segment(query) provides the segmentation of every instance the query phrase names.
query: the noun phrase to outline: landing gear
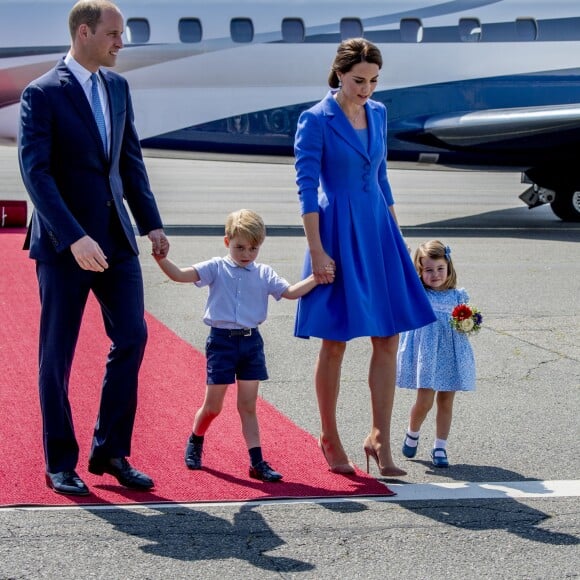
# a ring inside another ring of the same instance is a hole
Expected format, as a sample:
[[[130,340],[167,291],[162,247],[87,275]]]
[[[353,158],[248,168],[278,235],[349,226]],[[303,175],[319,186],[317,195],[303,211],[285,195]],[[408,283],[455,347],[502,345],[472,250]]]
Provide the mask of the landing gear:
[[[550,203],[551,208],[555,215],[564,221],[573,222],[580,222],[580,191],[566,190],[557,191],[555,199]]]
[[[529,170],[522,174],[522,183],[527,183],[532,185],[518,197],[527,204],[530,209],[544,204],[549,203],[554,214],[563,221],[572,222],[580,222],[580,186],[578,179],[564,178],[556,179],[548,174],[537,171]]]

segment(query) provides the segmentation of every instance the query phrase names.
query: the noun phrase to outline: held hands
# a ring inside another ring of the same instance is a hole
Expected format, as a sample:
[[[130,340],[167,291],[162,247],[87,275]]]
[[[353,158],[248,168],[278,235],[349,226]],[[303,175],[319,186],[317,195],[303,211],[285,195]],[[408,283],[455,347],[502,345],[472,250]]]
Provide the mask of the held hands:
[[[149,232],[148,236],[152,243],[152,256],[158,261],[164,258],[168,255],[170,245],[168,240],[163,230],[161,229],[156,229]]]
[[[328,284],[334,282],[336,267],[334,260],[324,252],[314,254],[311,253],[312,271],[315,279],[318,284]]]
[[[70,249],[76,261],[81,269],[96,272],[102,272],[108,268],[107,259],[102,250],[97,242],[87,235],[85,235],[71,245]]]

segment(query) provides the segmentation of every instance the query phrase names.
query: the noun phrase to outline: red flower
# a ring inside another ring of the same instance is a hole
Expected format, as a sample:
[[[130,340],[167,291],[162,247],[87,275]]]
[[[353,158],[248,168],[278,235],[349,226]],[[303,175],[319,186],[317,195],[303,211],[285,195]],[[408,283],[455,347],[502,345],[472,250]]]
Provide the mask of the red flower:
[[[464,304],[459,304],[461,305],[456,306],[452,312],[453,318],[459,321],[461,321],[472,317],[473,313],[472,309],[468,305]]]

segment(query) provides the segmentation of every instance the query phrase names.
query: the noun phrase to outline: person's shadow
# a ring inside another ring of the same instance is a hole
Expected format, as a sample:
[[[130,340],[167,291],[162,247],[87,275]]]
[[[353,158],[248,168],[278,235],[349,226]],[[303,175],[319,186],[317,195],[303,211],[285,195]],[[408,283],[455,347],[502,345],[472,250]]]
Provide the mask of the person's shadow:
[[[423,515],[441,523],[468,530],[481,530],[502,529],[528,540],[556,545],[576,545],[580,543],[580,539],[572,535],[548,530],[539,526],[551,517],[547,514],[524,504],[507,495],[503,498],[494,499],[430,500],[404,501],[398,502],[395,497],[392,501],[414,513]],[[518,490],[518,482],[538,482],[534,493],[549,493],[540,480],[525,477],[515,472],[492,466],[480,466],[464,464],[453,464],[447,469],[433,468],[430,461],[413,461],[425,466],[432,477],[442,476],[462,482],[498,482],[498,487]]]
[[[234,516],[232,522],[191,507],[165,507],[161,503],[148,506],[148,510],[138,509],[134,510],[102,509],[102,505],[96,509],[86,508],[93,514],[106,521],[116,530],[140,538],[147,542],[139,547],[144,553],[184,561],[225,560],[235,558],[246,561],[259,569],[280,573],[313,571],[315,565],[295,559],[266,554],[266,553],[286,544],[268,525],[262,515],[254,510],[257,504],[244,504]],[[150,492],[147,501],[154,501],[154,494]],[[167,502],[163,498],[159,498],[159,502]]]
[[[169,502],[153,490],[142,494],[142,500],[147,509],[104,509],[102,504],[97,508],[85,507],[88,511],[106,521],[116,530],[141,538],[147,542],[139,548],[145,553],[185,561],[221,560],[236,558],[246,561],[259,569],[280,573],[313,571],[316,567],[308,562],[285,557],[270,555],[266,553],[287,543],[273,531],[259,512],[254,511],[258,504],[245,502],[233,516],[233,521],[212,515],[194,507],[163,506]],[[264,489],[265,485],[277,486],[286,485],[288,489],[288,497],[315,498],[324,496],[324,489],[316,486],[295,482],[268,484],[221,472],[206,467],[203,469],[233,484]],[[347,514],[368,509],[366,505],[355,501],[337,502],[321,503],[328,510]],[[352,485],[353,493],[364,491],[368,483],[367,478],[354,475],[348,477]],[[112,485],[96,486],[103,489],[109,489],[134,500],[134,492]],[[279,491],[272,498],[281,498]]]

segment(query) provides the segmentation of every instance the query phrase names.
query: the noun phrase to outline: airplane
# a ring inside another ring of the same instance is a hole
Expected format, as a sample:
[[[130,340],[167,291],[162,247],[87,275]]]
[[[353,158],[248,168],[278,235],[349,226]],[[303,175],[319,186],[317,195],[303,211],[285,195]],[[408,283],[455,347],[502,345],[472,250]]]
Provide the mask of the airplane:
[[[379,46],[385,60],[373,98],[386,104],[388,111],[388,161],[424,167],[488,168],[520,172],[527,189],[519,196],[530,208],[547,203],[562,221],[580,221],[580,9],[578,0],[317,0],[117,0],[125,19],[124,43],[115,67],[131,84],[137,127],[144,148],[292,156],[295,126],[300,113],[327,94],[326,78],[340,40],[361,35]],[[29,82],[53,66],[67,52],[70,42],[66,19],[73,0],[0,0],[0,140],[16,143],[20,93]]]

